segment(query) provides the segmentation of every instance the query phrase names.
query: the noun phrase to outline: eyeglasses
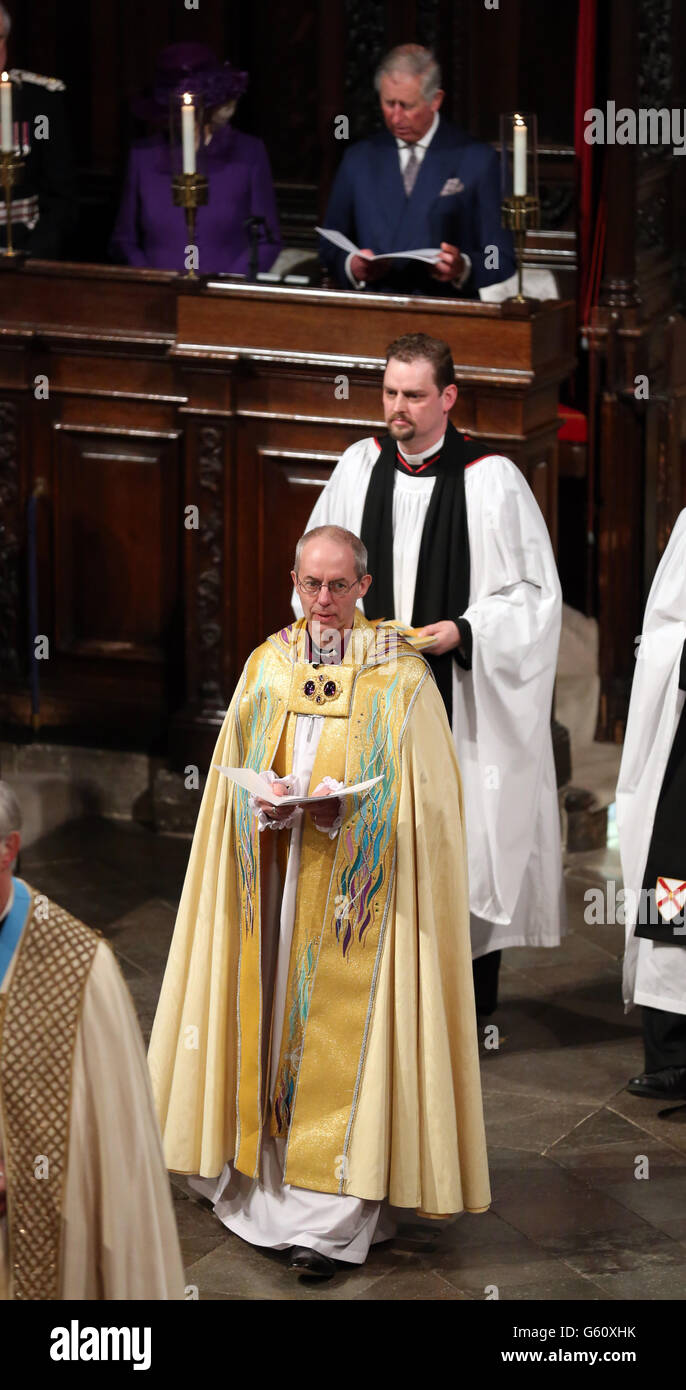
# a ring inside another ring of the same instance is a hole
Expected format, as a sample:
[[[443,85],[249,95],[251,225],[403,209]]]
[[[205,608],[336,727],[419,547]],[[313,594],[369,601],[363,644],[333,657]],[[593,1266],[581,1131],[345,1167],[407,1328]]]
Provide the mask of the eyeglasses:
[[[297,586],[309,596],[317,596],[322,588],[326,587],[331,595],[337,597],[347,593],[358,584],[360,580],[349,583],[342,579],[335,579],[330,582],[320,581],[309,577],[303,580],[297,579]]]

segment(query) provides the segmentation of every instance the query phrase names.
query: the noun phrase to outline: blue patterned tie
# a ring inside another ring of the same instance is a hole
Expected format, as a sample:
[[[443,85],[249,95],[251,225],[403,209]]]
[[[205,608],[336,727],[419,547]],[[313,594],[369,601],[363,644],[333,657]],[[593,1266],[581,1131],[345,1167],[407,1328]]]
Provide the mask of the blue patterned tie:
[[[403,172],[403,181],[406,195],[409,199],[413,190],[420,167],[420,163],[413,146]]]

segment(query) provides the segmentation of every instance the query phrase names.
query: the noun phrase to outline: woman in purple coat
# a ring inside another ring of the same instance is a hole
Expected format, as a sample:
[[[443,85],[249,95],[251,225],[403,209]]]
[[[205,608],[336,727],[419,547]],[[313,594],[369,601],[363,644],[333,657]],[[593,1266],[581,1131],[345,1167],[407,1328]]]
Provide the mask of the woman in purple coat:
[[[180,169],[180,145],[171,150],[168,129],[170,100],[180,107],[182,95],[188,91],[203,102],[204,126],[198,137],[196,156],[197,172],[208,179],[208,202],[197,209],[196,236],[199,274],[227,272],[248,274],[251,268],[251,225],[258,233],[257,269],[268,270],[281,249],[276,202],[267,152],[261,140],[233,129],[230,123],[238,98],[247,87],[247,76],[226,63],[220,64],[210,49],[201,43],[173,44],[160,54],[152,97],[138,102],[134,108],[137,115],[166,122],[166,129],[132,145],[120,207],[111,242],[113,257],[131,265],[185,271],[188,238],[184,209],[173,204],[171,179]]]

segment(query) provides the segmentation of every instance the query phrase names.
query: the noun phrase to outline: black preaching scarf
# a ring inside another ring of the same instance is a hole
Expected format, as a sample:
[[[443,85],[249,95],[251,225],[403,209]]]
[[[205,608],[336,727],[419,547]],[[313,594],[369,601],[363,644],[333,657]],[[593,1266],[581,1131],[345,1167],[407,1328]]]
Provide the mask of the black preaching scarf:
[[[364,601],[366,617],[371,618],[394,618],[393,529],[393,495],[396,470],[436,478],[424,524],[418,564],[411,626],[420,627],[448,618],[456,621],[469,605],[470,563],[464,476],[466,466],[484,456],[484,449],[463,436],[448,421],[443,446],[438,456],[415,470],[399,462],[397,441],[390,435],[382,437],[380,453],[371,473],[363,512],[361,538],[367,549],[373,583]],[[424,653],[430,664],[445,705],[448,718],[452,719],[452,653],[431,657],[430,650]]]

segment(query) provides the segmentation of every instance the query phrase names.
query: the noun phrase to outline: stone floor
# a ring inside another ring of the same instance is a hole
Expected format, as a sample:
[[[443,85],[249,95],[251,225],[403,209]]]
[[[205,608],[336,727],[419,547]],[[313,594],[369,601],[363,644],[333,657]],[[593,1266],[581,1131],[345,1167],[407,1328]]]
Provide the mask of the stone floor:
[[[566,869],[571,930],[560,950],[514,950],[506,955],[501,978],[501,1007],[491,1021],[499,1030],[498,1049],[483,1047],[483,1080],[494,1204],[485,1216],[463,1216],[448,1228],[405,1220],[396,1239],[372,1250],[365,1266],[341,1273],[330,1284],[309,1286],[287,1271],[282,1255],[260,1253],[225,1230],[204,1201],[189,1194],[182,1179],[172,1181],[188,1279],[203,1300],[270,1299],[481,1300],[498,1295],[501,1300],[559,1300],[686,1299],[686,1106],[662,1108],[661,1103],[633,1098],[623,1090],[627,1079],[642,1068],[638,1014],[624,1015],[620,998],[621,926],[588,925],[584,920],[584,891],[618,875],[616,849],[570,859]],[[52,832],[23,853],[20,871],[25,878],[112,940],[148,1038],[189,849],[188,839],[155,835],[140,827],[89,817]]]

